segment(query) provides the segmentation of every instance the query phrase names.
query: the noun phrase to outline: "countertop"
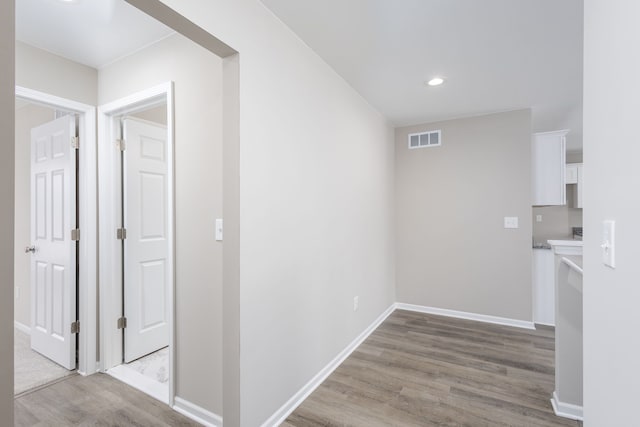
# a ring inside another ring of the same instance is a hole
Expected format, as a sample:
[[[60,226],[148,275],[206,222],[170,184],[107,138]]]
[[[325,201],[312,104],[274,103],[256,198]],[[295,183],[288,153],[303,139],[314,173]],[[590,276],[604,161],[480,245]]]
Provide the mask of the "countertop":
[[[560,241],[565,242],[576,242],[575,246],[581,246],[583,241],[579,240],[573,239],[572,235],[567,235],[549,235],[533,236],[532,243],[533,243],[532,247],[535,249],[551,249],[551,245],[548,241],[552,241],[556,242]]]

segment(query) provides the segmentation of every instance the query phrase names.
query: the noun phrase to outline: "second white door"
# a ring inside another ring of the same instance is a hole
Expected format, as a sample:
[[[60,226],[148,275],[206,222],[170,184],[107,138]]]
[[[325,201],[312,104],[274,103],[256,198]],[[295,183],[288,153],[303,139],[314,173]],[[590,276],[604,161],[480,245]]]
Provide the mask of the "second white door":
[[[169,198],[167,128],[162,126],[136,119],[126,118],[123,122],[123,134],[126,146],[124,161],[123,205],[125,226],[127,235],[124,241],[124,313],[127,320],[124,344],[124,362],[129,362],[169,345],[169,314],[168,295],[169,287],[172,283],[170,272],[169,223]]]
[[[75,134],[75,117],[65,116],[32,129],[31,136],[31,245],[26,248],[31,257],[31,348],[70,370],[76,367],[76,338],[71,325],[76,319],[76,244],[71,234],[76,224],[76,156],[72,141]]]

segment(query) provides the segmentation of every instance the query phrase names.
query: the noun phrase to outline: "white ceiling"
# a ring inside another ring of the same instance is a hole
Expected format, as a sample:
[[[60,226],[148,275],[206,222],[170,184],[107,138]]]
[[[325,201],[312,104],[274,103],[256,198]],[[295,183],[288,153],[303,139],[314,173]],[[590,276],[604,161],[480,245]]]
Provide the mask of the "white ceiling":
[[[533,109],[533,131],[544,131],[565,128],[571,129],[568,139],[569,149],[580,149],[582,136],[582,0],[322,0],[261,0],[268,7],[374,106],[396,125],[401,126],[528,107]],[[122,0],[78,0],[68,3],[57,0],[18,0],[16,4],[16,39],[94,68],[99,68],[172,34],[172,30]],[[445,84],[437,88],[425,87],[424,81],[435,75],[445,76]]]
[[[354,88],[397,126],[531,107],[533,112],[533,131],[545,131],[569,128],[568,149],[580,149],[582,139],[582,0],[322,0],[261,0],[264,4],[341,75]],[[436,75],[445,76],[446,82],[441,87],[426,87],[423,82]]]
[[[94,68],[100,68],[174,33],[172,30],[122,0],[76,0],[69,2],[58,0],[16,0],[16,39],[47,51]]]

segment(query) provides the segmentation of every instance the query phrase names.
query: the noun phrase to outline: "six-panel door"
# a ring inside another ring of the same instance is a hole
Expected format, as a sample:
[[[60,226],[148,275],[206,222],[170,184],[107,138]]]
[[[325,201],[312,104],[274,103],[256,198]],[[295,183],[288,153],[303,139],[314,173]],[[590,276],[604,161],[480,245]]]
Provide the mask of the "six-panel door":
[[[126,145],[124,171],[124,215],[127,232],[124,248],[125,271],[124,290],[124,302],[126,319],[124,361],[129,362],[169,345],[169,320],[168,291],[170,283],[169,259],[170,253],[169,243],[168,204],[169,193],[167,132],[166,127],[137,119],[126,118],[123,122],[124,139]]]
[[[71,333],[71,324],[76,318],[76,242],[71,239],[71,231],[76,225],[76,194],[75,149],[72,145],[72,139],[75,135],[75,117],[68,115],[32,129],[31,134],[31,246],[31,348],[68,369],[76,369],[75,351],[76,347],[75,335]]]

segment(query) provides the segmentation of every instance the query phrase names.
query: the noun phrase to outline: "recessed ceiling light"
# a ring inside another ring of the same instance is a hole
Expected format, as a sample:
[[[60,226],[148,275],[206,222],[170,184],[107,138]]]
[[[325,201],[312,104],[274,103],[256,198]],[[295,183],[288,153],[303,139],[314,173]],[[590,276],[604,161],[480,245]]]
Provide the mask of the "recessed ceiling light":
[[[426,84],[429,86],[436,86],[440,85],[444,83],[444,79],[440,77],[435,77],[426,82]]]

